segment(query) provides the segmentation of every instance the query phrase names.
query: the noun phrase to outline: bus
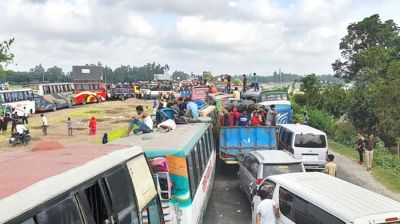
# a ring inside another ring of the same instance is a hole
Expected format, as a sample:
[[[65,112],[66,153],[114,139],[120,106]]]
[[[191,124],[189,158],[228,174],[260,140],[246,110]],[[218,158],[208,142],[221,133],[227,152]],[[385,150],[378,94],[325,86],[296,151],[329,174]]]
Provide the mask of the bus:
[[[127,144],[139,146],[144,150],[152,165],[155,175],[157,186],[163,209],[165,222],[172,224],[184,223],[197,224],[202,223],[204,213],[211,193],[214,180],[216,160],[216,153],[211,123],[193,123],[192,124],[178,125],[174,131],[164,133],[158,132],[154,132],[143,135],[141,137],[135,136],[127,137],[116,140],[111,144]]]
[[[25,111],[24,108],[32,114],[35,113],[35,104],[33,96],[33,91],[30,89],[25,88],[27,89],[7,90],[0,90],[0,100],[2,112],[2,114],[9,113],[10,115],[13,111],[13,110],[17,112],[18,116],[24,116]]]
[[[75,103],[78,104],[94,103],[94,102],[98,103],[106,100],[107,99],[107,95],[105,83],[99,82],[73,82],[75,98]]]
[[[72,83],[41,83],[43,84],[30,85],[34,93],[34,96],[36,111],[49,111],[53,110],[54,111],[58,109],[64,108],[68,108],[75,104],[74,87]]]
[[[145,155],[139,147],[96,145],[83,145],[54,150],[44,151],[0,153],[0,169],[8,172],[0,172],[1,183],[0,188],[0,223],[17,224],[37,224],[52,223],[63,224],[110,223],[164,224],[161,206],[153,179],[153,176]]]

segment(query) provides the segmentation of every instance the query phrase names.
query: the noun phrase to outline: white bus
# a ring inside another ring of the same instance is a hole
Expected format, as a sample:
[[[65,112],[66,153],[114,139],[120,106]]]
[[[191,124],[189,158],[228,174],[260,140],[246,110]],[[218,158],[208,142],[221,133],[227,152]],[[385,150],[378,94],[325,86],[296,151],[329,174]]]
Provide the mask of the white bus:
[[[308,173],[294,173],[271,176],[264,180],[259,189],[267,190],[268,195],[280,206],[280,216],[276,221],[280,224],[382,224],[396,224],[400,223],[400,202],[394,200],[365,189],[335,177],[318,172],[310,172]],[[252,208],[253,224],[255,224],[256,210],[261,198],[254,193]]]
[[[49,151],[0,153],[0,177],[2,182],[0,186],[0,223],[19,224],[104,224],[118,223],[123,224],[163,224],[163,214],[152,174],[143,151],[138,147],[94,145],[90,146],[87,145]]]
[[[158,132],[154,132],[139,136],[134,136],[118,139],[111,144],[127,144],[139,146],[144,150],[153,167],[157,182],[157,186],[163,209],[165,222],[171,224],[201,224],[211,192],[214,180],[216,157],[215,145],[213,135],[212,124],[208,123],[194,123],[192,124],[180,125],[173,131],[165,133]]]
[[[17,112],[18,116],[23,116],[25,112],[24,108],[32,114],[35,113],[35,104],[33,96],[33,91],[30,89],[18,89],[16,90],[0,90],[0,100],[3,111],[3,115],[5,113],[10,113],[14,110]]]

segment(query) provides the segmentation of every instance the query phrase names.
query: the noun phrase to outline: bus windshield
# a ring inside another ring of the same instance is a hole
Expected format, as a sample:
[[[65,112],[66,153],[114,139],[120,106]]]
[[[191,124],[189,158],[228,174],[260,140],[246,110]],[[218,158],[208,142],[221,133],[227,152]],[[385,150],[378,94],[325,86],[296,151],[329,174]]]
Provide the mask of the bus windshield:
[[[281,100],[288,100],[288,95],[287,93],[271,92],[264,92],[266,93],[261,93],[261,102],[264,101]]]

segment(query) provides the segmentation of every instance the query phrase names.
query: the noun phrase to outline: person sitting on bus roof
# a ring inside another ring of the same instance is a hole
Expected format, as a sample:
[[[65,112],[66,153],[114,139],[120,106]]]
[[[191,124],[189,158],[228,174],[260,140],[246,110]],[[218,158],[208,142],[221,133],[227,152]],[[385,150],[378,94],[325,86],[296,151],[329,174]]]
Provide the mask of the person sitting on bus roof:
[[[172,104],[171,102],[170,108],[174,110],[174,119],[176,124],[187,124],[189,123],[188,118],[184,116],[184,112],[179,110],[178,104],[177,102],[173,102]]]
[[[189,98],[188,98],[184,100],[187,104],[186,109],[187,111],[186,110],[186,115],[191,119],[197,120],[199,117],[198,105],[195,103]]]
[[[152,132],[153,128],[153,122],[150,115],[146,112],[144,110],[142,105],[138,105],[136,108],[136,111],[138,115],[133,117],[132,122],[131,120],[130,125],[128,131],[128,135],[133,129],[133,133],[138,135],[144,133],[148,133]]]
[[[248,126],[249,122],[249,118],[247,114],[247,112],[248,111],[244,110],[242,115],[240,116],[239,117],[237,122],[238,126]]]

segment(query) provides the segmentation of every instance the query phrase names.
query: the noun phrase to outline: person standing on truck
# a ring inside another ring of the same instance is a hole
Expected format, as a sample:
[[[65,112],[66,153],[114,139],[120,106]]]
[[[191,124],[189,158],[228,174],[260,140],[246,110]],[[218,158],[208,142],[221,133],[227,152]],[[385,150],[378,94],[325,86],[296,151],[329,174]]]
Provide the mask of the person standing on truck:
[[[253,72],[252,83],[253,81],[253,86],[255,91],[259,91],[259,82],[258,77],[255,72],[254,74]]]
[[[357,146],[356,150],[358,151],[359,155],[359,160],[358,164],[362,165],[363,163],[363,154],[365,150],[365,140],[362,134],[361,133],[357,133]]]
[[[325,165],[325,173],[332,176],[336,177],[337,175],[337,164],[333,162],[334,158],[334,155],[333,154],[329,154],[327,157],[327,163]]]
[[[234,91],[233,92],[233,96],[235,99],[240,100],[240,92],[238,88],[239,87],[235,87]]]
[[[276,126],[276,117],[277,113],[275,111],[275,105],[271,105],[269,110],[268,111],[266,119],[266,125],[269,126]]]
[[[365,140],[365,147],[366,161],[367,171],[370,171],[372,169],[373,155],[373,149],[375,144],[374,140],[374,136],[371,134],[368,139]]]
[[[247,92],[246,91],[246,89],[247,79],[246,74],[243,74],[243,93]]]
[[[258,194],[261,199],[261,203],[257,206],[256,211],[257,211],[256,216],[256,224],[276,224],[276,218],[280,218],[280,213],[279,206],[275,201],[271,199],[272,197],[272,193],[268,193],[267,190],[263,190],[259,190]],[[267,189],[270,191],[272,191],[272,189]]]
[[[248,126],[249,122],[249,118],[247,114],[247,112],[245,109],[242,114],[243,115],[240,115],[237,122],[238,126]]]

